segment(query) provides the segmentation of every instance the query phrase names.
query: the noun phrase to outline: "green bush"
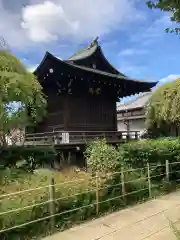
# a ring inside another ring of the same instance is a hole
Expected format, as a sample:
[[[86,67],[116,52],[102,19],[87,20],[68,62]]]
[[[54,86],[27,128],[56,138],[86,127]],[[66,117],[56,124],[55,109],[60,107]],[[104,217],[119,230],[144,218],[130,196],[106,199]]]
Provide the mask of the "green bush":
[[[3,147],[5,148],[0,148],[0,167],[3,168],[11,167],[15,167],[17,166],[19,162],[23,162],[24,160],[24,164],[22,164],[26,169],[33,170],[45,163],[52,163],[52,162],[55,158],[57,153],[56,152],[53,148],[49,147],[27,146],[28,147],[22,146],[17,146],[11,145],[13,146]]]
[[[152,169],[153,165],[155,169],[152,175],[158,175],[164,173],[165,173],[165,163],[167,159],[170,163],[170,172],[175,172],[176,170],[176,173],[170,175],[174,179],[180,178],[180,171],[178,172],[180,169],[180,139],[178,138],[171,139],[169,138],[164,138],[166,139],[148,140],[143,140],[135,142],[129,143],[119,146],[119,154],[120,162],[123,162],[126,167],[135,168],[143,168],[147,167],[147,161]],[[162,178],[166,175],[162,176]]]
[[[69,170],[61,173],[43,169],[34,171],[34,173],[30,173],[28,174],[22,170],[11,168],[12,169],[1,170],[0,175],[6,176],[6,177],[1,184],[0,195],[8,194],[26,189],[49,185],[51,177],[54,177],[55,181],[59,185],[55,187],[55,199],[62,198],[62,199],[55,201],[55,212],[58,213],[74,209],[92,202],[95,197],[95,192],[88,194],[84,192],[93,188],[89,183],[89,179],[88,174],[81,172],[77,173],[73,170]],[[49,188],[43,188],[38,190],[32,191],[6,197],[1,197],[0,206],[0,213],[44,202],[49,200]],[[46,204],[32,207],[21,211],[0,215],[0,229],[5,229],[32,221],[41,218],[45,217],[50,215],[49,205],[47,202]],[[8,239],[19,240],[35,239],[42,235],[47,235],[50,231],[50,219],[42,221],[19,228],[6,232]],[[56,224],[55,229],[63,229],[77,222],[81,221],[82,216],[86,219],[87,214],[92,215],[91,209],[86,208],[80,212],[84,211],[82,215],[77,211],[61,215],[56,217]],[[84,178],[84,181],[79,184],[73,182],[73,180],[79,180]],[[17,172],[19,172],[19,176],[15,180],[13,176],[18,176]],[[72,182],[69,185],[64,183],[70,181]],[[69,197],[74,194],[80,194],[72,197]],[[95,206],[94,208],[93,207],[95,213]],[[8,171],[8,175],[6,175]]]
[[[55,217],[55,230],[61,231],[85,220],[97,217],[96,212],[96,194],[94,182],[88,181],[85,185],[79,184],[74,184],[73,182],[67,186],[62,185],[56,188],[55,199],[62,198],[62,199],[55,201],[55,213],[65,213]],[[130,181],[125,186],[127,195],[123,199],[122,194],[121,178],[119,174],[114,174],[99,186],[99,215],[119,209],[124,208],[127,204],[131,204],[148,198],[147,182],[144,180],[139,181],[139,177],[143,177],[140,172],[135,174],[130,172],[125,175],[125,181]],[[2,229],[21,224],[41,218],[45,217],[50,215],[49,204],[44,204],[46,205],[36,206],[26,210],[0,216],[0,226]],[[51,229],[50,219],[42,221],[9,231],[6,233],[9,238],[13,240],[17,239],[21,240],[34,239],[44,236],[50,233]],[[44,191],[37,192],[33,198],[29,192],[22,195],[14,196],[7,200],[2,201],[0,205],[0,212],[23,207],[35,203],[40,203],[48,200],[48,191],[42,190]],[[84,179],[88,180],[88,174]],[[136,178],[137,183],[133,182]],[[134,193],[139,190],[142,190],[137,193]],[[93,191],[88,193],[86,192],[92,190]],[[76,194],[76,197],[71,195]],[[76,210],[77,208],[81,209]]]
[[[165,181],[164,177],[165,169],[165,160],[169,160],[170,164],[179,161],[180,157],[180,146],[179,139],[160,139],[158,140],[145,140],[132,143],[128,143],[115,148],[110,145],[107,145],[105,141],[96,141],[88,145],[85,154],[87,160],[88,166],[92,169],[93,173],[98,172],[104,174],[99,174],[100,180],[98,185],[99,201],[99,215],[119,209],[123,208],[127,205],[143,201],[149,199],[149,193],[147,175],[147,167],[143,170],[139,169],[147,166],[147,162],[150,163],[152,182],[152,197],[159,195],[162,193],[171,191],[177,187],[177,183],[173,180],[171,175],[170,182]],[[89,173],[66,172],[66,177],[61,177],[62,173],[55,172],[48,170],[36,170],[27,174],[20,169],[10,167],[4,170],[0,175],[2,177],[0,190],[1,194],[13,192],[13,185],[18,190],[37,187],[41,185],[48,185],[51,177],[57,178],[56,183],[63,183],[70,180],[79,179],[85,179],[79,184],[72,182],[68,185],[64,184],[56,186],[55,198],[60,200],[55,200],[55,213],[61,213],[66,212],[55,217],[55,230],[63,230],[83,221],[96,217],[96,179],[91,177]],[[6,228],[48,216],[49,214],[49,205],[45,204],[20,212],[0,216],[0,228]],[[40,203],[48,200],[49,196],[48,188],[33,194],[27,193],[1,201],[0,206],[0,212],[22,207],[36,203]],[[7,232],[8,237],[13,240],[17,239],[21,240],[34,239],[48,234],[51,230],[50,218],[46,220]],[[121,177],[121,166],[124,167],[125,196],[123,197]],[[170,171],[177,171],[178,164],[174,164]],[[160,179],[155,176],[163,173]],[[40,157],[43,153],[39,150]],[[51,157],[55,157],[54,152]],[[136,171],[131,171],[132,167]]]
[[[88,168],[91,169],[92,173],[99,172],[110,172],[115,171],[117,167],[119,164],[119,154],[116,150],[112,145],[108,145],[105,140],[97,140],[95,141],[90,143],[87,147],[85,152],[85,156],[87,163]]]
[[[128,204],[131,204],[137,202],[143,201],[143,200],[148,198],[149,196],[147,179],[143,173],[139,171],[135,172],[128,171],[124,173],[124,178],[125,196],[122,191],[122,187],[121,174],[119,173],[115,173],[110,176],[105,182],[103,185],[103,189],[101,190],[100,191],[100,201],[105,201],[102,205],[102,209],[100,208],[101,212],[109,211],[122,208]]]

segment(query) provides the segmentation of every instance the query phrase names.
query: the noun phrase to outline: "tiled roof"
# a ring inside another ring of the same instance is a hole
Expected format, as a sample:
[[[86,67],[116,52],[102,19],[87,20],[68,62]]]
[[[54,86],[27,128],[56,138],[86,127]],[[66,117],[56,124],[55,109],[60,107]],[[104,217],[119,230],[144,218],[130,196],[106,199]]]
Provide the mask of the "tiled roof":
[[[132,82],[141,84],[138,86],[142,86],[143,90],[144,88],[148,90],[155,86],[158,83],[156,82],[147,82],[134,79],[130,78],[120,74],[115,74],[107,72],[100,70],[87,67],[80,65],[75,64],[67,61],[64,61],[56,57],[50,53],[48,52],[47,51],[44,57],[39,66],[35,69],[34,74],[37,75],[41,73],[38,73],[38,72],[44,68],[45,70],[42,71],[47,71],[47,69],[47,67],[48,69],[52,62],[53,65],[55,61],[58,64],[68,65],[70,67],[80,69],[83,71],[90,72],[88,73],[93,73],[100,76],[100,75],[109,77],[110,78],[116,80],[123,80]],[[49,64],[44,64],[47,62]],[[124,83],[121,82],[123,85],[125,82]],[[132,92],[134,92],[133,90]]]
[[[152,92],[147,92],[143,93],[139,94],[139,95],[136,99],[129,102],[123,103],[117,103],[117,111],[123,111],[130,110],[138,108],[143,108],[151,96],[152,94]]]
[[[92,46],[94,47],[88,47],[79,51],[71,56],[72,57],[70,57],[67,59],[73,61],[76,60],[83,59],[87,57],[92,55],[96,50],[97,49],[97,45]]]
[[[86,58],[90,56],[95,52],[98,47],[98,43],[97,39],[99,38],[96,39],[92,42],[91,42],[89,46],[85,48],[80,50],[74,54],[70,57],[67,59],[70,60],[72,61]]]
[[[118,78],[118,76],[121,77],[119,76],[127,77],[122,73],[120,72],[112,66],[109,62],[105,57],[98,42],[98,38],[97,38],[91,42],[88,47],[86,47],[83,49],[82,49],[75,53],[70,57],[65,62],[76,65],[76,61],[80,60],[85,59],[91,56],[99,50],[99,51],[102,56],[108,63],[117,73],[116,74]],[[100,70],[102,74],[104,72]],[[82,64],[79,66],[83,66]]]
[[[118,73],[120,74],[114,74],[106,72],[101,70],[90,68],[88,67],[75,64],[73,64],[66,62],[68,65],[74,66],[73,67],[81,69],[87,71],[98,74],[114,78],[124,80],[128,80],[136,82],[145,83],[147,82],[139,80],[138,80],[128,77],[125,76],[125,75]],[[156,85],[158,83],[156,82],[148,82],[146,83],[151,85],[152,83],[152,87]]]

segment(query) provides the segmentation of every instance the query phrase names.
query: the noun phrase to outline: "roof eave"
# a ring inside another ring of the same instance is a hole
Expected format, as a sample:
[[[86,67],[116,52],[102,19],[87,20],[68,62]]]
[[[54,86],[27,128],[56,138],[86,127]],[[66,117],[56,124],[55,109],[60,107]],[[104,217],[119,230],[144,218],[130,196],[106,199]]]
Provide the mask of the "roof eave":
[[[121,76],[114,74],[110,73],[95,69],[93,69],[86,67],[78,65],[68,63],[68,62],[61,60],[56,57],[50,53],[48,52],[47,51],[43,59],[37,68],[35,69],[33,73],[36,75],[37,75],[37,73],[43,66],[45,62],[49,58],[51,58],[60,63],[66,64],[67,65],[73,68],[78,68],[85,71],[94,73],[95,74],[104,76],[109,77],[115,79],[131,81],[138,83],[142,83],[147,84],[149,89],[153,88],[158,82],[146,82],[133,79],[127,77]]]
[[[38,71],[43,65],[44,63],[51,54],[47,51],[46,52],[41,62],[40,63],[33,72],[34,75],[36,75]]]

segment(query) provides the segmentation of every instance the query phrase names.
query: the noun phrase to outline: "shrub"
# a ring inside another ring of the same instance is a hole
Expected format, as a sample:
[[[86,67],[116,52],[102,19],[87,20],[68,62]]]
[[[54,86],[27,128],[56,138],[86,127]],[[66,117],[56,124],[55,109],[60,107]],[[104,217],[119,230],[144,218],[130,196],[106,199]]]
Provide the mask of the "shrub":
[[[19,171],[21,178],[14,179],[10,176],[16,175],[16,169],[8,169],[12,172],[7,176],[7,180],[2,183],[0,191],[0,194],[7,194],[18,191],[21,191],[25,189],[49,185],[51,177],[54,177],[55,183],[59,183],[56,187],[55,198],[63,198],[55,201],[55,212],[58,213],[70,210],[92,203],[95,198],[95,191],[89,194],[83,193],[92,188],[89,183],[89,178],[87,173],[79,172],[78,174],[71,169],[64,173],[54,172],[50,170],[42,169],[28,174]],[[0,213],[44,202],[49,200],[49,188],[44,188],[37,190],[23,193],[2,198],[0,204]],[[22,224],[41,218],[45,217],[50,215],[49,204],[43,204],[45,205],[34,206],[28,209],[11,213],[0,215],[0,229],[4,229]],[[19,240],[35,239],[42,235],[48,234],[50,230],[50,219],[45,220],[6,232],[8,239]],[[95,207],[91,208],[87,208],[58,216],[55,219],[56,224],[55,228],[61,230],[73,224],[82,220],[82,218],[86,219],[88,215],[92,217],[92,210],[95,214]],[[73,180],[80,180],[84,179],[84,181],[78,184],[73,182]],[[7,170],[1,170],[2,175],[6,174]],[[68,185],[63,183],[69,181],[71,181]],[[71,197],[74,193],[79,195]]]
[[[129,143],[119,146],[119,157],[121,162],[124,162],[125,167],[136,168],[147,168],[147,161],[150,165],[150,169],[154,168],[151,173],[152,180],[157,180],[155,181],[162,180],[165,176],[165,164],[167,159],[170,164],[169,168],[171,181],[180,178],[180,143],[179,138],[168,138],[162,139],[150,140],[143,140],[135,142]],[[161,176],[153,178],[153,176],[160,175],[161,173]]]
[[[110,211],[112,207],[116,209],[122,207],[123,207],[127,204],[132,204],[132,203],[141,201],[148,198],[149,196],[148,188],[148,184],[147,180],[145,176],[142,172],[138,171],[134,172],[128,171],[124,173],[124,178],[125,196],[123,197],[122,187],[121,174],[119,173],[112,174],[106,181],[103,185],[104,188],[100,191],[101,195],[100,201],[103,200],[111,199],[112,197],[112,200],[104,204],[108,206]]]
[[[142,167],[146,167],[147,161],[151,165],[165,164],[165,160],[169,160],[170,163],[176,162],[180,160],[180,143],[179,139],[171,139],[167,139],[147,140],[143,140],[135,142],[129,143],[119,146],[119,153],[120,161],[123,161],[125,165],[136,168]]]
[[[151,171],[152,197],[161,193],[168,192],[172,190],[174,182],[159,181],[155,176],[165,171],[164,164],[166,159],[171,163],[179,161],[180,151],[180,144],[178,139],[160,139],[158,140],[146,140],[122,145],[117,149],[110,145],[106,144],[105,140],[101,141],[96,141],[88,145],[85,154],[88,165],[94,172],[102,172],[106,175],[101,174],[98,188],[99,196],[99,214],[110,212],[122,208],[127,205],[142,201],[149,198],[149,193],[147,177],[147,171],[138,169],[131,171],[132,168],[146,167],[149,161],[151,168],[156,169]],[[54,172],[50,170],[40,169],[36,170],[32,173],[24,174],[21,169],[9,168],[1,172],[2,179],[0,192],[1,194],[14,192],[29,188],[33,188],[49,184],[51,176],[55,178],[55,182],[59,184],[56,186],[55,199],[55,212],[58,213],[66,212],[55,217],[55,230],[63,230],[83,221],[84,220],[92,218],[96,216],[96,191],[95,178],[86,173],[70,171]],[[24,211],[0,216],[0,227],[4,228],[20,224],[44,217],[49,216],[49,207],[47,203],[46,205],[40,205]],[[22,207],[36,203],[40,203],[49,199],[49,190],[46,188],[37,192],[29,193],[25,193],[17,197],[14,196],[10,198],[2,200],[0,206],[0,212]],[[18,239],[22,240],[33,239],[38,239],[38,237],[48,234],[51,229],[50,219],[7,232],[8,237],[13,240]],[[124,168],[125,196],[123,197],[121,177],[121,164]],[[84,179],[79,184],[72,182],[76,179]],[[67,185],[63,182],[72,181],[71,183]],[[173,168],[177,171],[177,167],[174,163]],[[43,153],[39,150],[40,157]]]
[[[151,97],[146,105],[146,121],[147,127],[160,133],[164,136],[167,136],[170,129],[170,127],[178,127],[180,122],[180,79],[176,80],[165,84],[159,88],[158,87],[156,91],[154,91]]]
[[[115,170],[119,164],[119,154],[116,149],[112,145],[108,145],[105,140],[97,140],[93,142],[92,142],[88,145],[86,149],[85,154],[86,159],[88,168],[90,168],[93,173],[98,172],[109,172],[115,171]]]
[[[46,163],[52,163],[55,158],[57,153],[56,152],[53,148],[49,147],[29,146],[28,147],[22,146],[17,146],[11,145],[13,146],[3,147],[5,148],[0,148],[0,164],[1,168],[12,167],[16,167],[19,161],[20,162],[24,161],[24,165],[23,163],[22,166],[25,165],[26,169],[33,170],[38,167],[41,166]]]

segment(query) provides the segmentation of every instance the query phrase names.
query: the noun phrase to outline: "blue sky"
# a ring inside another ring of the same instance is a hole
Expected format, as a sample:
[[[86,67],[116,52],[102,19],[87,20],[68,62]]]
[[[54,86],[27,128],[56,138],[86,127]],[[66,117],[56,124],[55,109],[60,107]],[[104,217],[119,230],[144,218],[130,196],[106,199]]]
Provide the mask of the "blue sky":
[[[50,51],[53,54],[63,59],[67,58],[77,50],[86,45],[95,37],[99,36],[101,45],[105,55],[112,64],[119,70],[128,76],[147,81],[159,81],[164,82],[173,80],[180,76],[179,60],[180,50],[179,46],[180,42],[180,37],[173,34],[168,34],[163,31],[167,27],[174,27],[175,25],[169,21],[169,16],[157,10],[148,9],[144,0],[60,0],[51,0],[47,1],[39,0],[20,0],[16,1],[10,0],[0,0],[0,34],[6,41],[8,45],[17,56],[20,57],[28,69],[32,70],[40,63],[46,51]]]

